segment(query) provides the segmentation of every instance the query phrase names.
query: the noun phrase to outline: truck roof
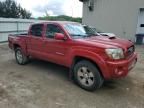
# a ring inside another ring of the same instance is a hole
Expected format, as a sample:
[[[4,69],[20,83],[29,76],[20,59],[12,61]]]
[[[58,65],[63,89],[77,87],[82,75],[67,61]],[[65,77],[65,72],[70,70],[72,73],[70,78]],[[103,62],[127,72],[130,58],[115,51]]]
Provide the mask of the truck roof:
[[[73,23],[78,24],[80,24],[78,22],[66,21],[43,21],[45,22],[34,23],[31,25],[38,24],[46,24],[50,23],[61,24],[75,24]]]

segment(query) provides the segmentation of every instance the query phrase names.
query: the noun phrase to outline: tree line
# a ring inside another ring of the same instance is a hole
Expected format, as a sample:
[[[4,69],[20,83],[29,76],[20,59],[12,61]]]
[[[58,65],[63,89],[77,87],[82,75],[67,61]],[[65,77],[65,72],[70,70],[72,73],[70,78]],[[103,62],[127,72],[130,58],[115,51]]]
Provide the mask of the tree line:
[[[15,18],[30,19],[35,19],[30,16],[32,16],[31,12],[27,11],[24,7],[23,9],[20,4],[18,4],[13,0],[7,0],[3,1],[0,1],[0,17],[9,18]],[[50,16],[46,14],[45,16],[37,18],[37,19],[44,20],[50,20],[55,21],[53,20],[58,21],[56,20],[63,21],[67,21],[80,22],[80,23],[82,22],[82,18],[75,18],[68,16],[64,15],[54,16]]]
[[[16,3],[15,1],[11,0],[7,0],[3,1],[0,1],[0,17],[9,18],[18,18],[27,19],[31,18],[31,13],[24,8],[21,7],[21,5]]]
[[[75,18],[70,16],[62,15],[58,15],[60,16],[49,16],[39,17],[38,19],[42,20],[46,20],[59,21],[67,21],[80,22],[81,23],[82,22],[82,18],[78,17],[79,18]]]

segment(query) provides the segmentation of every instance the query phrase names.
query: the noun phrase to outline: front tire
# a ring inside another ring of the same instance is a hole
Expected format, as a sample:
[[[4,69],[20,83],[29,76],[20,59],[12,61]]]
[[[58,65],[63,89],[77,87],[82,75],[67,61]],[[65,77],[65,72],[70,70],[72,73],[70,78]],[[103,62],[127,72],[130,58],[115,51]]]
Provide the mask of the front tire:
[[[74,78],[78,85],[82,88],[89,91],[94,91],[96,89],[101,87],[103,83],[104,80],[103,79],[98,69],[94,64],[89,61],[85,60],[83,60],[79,62],[74,66]]]
[[[16,48],[15,51],[15,58],[17,63],[21,65],[22,65],[26,64],[29,60],[29,58],[23,54],[22,50],[20,49],[22,48]]]

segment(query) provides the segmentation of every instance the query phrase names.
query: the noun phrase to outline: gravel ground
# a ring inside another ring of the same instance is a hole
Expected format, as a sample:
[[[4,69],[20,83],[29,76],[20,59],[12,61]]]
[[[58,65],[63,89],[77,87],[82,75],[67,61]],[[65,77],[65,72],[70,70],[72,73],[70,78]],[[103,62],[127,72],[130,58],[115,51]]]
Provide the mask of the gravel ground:
[[[144,46],[136,46],[136,49],[139,55],[138,63],[134,69],[130,72],[128,76],[122,79],[115,80],[111,81],[105,83],[103,87],[93,92],[88,92],[80,88],[68,79],[68,69],[64,67],[54,64],[47,62],[35,60],[24,66],[21,66],[16,63],[13,52],[7,47],[7,44],[3,45],[0,45],[0,108],[144,108]]]

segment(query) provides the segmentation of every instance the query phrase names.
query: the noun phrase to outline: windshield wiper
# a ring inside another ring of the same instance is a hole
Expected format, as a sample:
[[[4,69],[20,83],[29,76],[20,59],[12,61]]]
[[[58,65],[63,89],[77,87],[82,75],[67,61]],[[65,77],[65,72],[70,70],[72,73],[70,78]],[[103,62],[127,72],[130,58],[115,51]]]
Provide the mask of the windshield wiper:
[[[79,37],[77,36],[82,37],[88,37],[88,35],[76,34],[71,34],[72,36],[76,36]]]
[[[98,34],[88,34],[88,37],[99,36]]]
[[[86,36],[83,34],[70,34],[73,36]]]

